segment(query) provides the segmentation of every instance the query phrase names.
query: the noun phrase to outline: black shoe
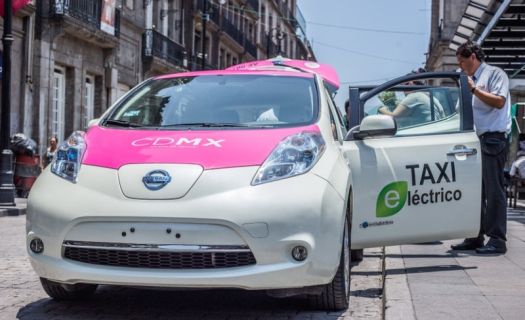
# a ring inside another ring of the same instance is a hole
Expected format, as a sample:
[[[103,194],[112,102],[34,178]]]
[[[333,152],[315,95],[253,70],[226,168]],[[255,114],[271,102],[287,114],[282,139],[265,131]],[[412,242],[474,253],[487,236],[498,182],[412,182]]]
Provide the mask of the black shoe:
[[[502,254],[506,253],[507,250],[506,247],[496,247],[492,245],[488,245],[488,244],[482,247],[477,249],[476,248],[476,253],[481,254]]]
[[[462,243],[454,245],[451,245],[451,249],[454,250],[475,250],[479,248],[483,247],[483,242],[471,241],[466,240],[462,242]]]

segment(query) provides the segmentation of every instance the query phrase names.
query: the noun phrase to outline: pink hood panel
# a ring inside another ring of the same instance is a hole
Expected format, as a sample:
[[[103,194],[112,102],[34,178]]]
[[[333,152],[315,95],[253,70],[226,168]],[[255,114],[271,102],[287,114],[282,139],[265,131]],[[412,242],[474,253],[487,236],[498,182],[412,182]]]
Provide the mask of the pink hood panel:
[[[257,166],[262,164],[280,141],[288,136],[305,131],[311,131],[320,132],[316,124],[304,127],[273,129],[243,130],[186,130],[182,131],[166,130],[137,130],[106,128],[95,126],[89,129],[86,135],[87,148],[83,160],[83,164],[116,169],[128,164],[175,163],[180,164],[199,164],[205,169],[215,169],[248,166]]]

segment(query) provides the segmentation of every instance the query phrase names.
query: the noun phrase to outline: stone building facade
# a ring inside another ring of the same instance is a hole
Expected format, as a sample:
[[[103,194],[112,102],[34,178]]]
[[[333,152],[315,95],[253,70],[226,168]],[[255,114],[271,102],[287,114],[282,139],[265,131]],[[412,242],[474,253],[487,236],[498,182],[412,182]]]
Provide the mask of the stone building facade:
[[[426,69],[430,71],[455,71],[458,67],[454,51],[449,48],[450,42],[453,38],[469,0],[457,0],[453,1],[441,0],[432,0],[431,9],[431,27],[429,47],[426,64]]]
[[[33,80],[32,76],[34,27],[35,23],[36,0],[30,2],[27,6],[15,13],[12,18],[12,33],[14,39],[12,43],[11,52],[12,65],[11,72],[11,126],[10,133],[23,132],[31,132],[31,126],[34,115],[33,110]],[[3,19],[0,17],[0,34],[3,34]],[[0,85],[0,95],[2,90]],[[3,42],[0,42],[1,47]]]
[[[297,30],[305,30],[304,18],[297,20],[298,9],[296,0],[36,0],[17,13],[13,20],[15,39],[13,47],[12,93],[12,122],[11,133],[22,132],[36,140],[43,154],[50,136],[57,136],[60,143],[73,131],[86,129],[90,120],[99,117],[122,95],[144,79],[163,73],[227,67],[237,63],[281,55],[285,57],[304,59],[316,59],[305,36],[297,36]],[[202,40],[203,33],[205,39],[204,48]]]
[[[508,74],[510,81],[511,102],[525,105],[525,70],[523,58],[525,51],[525,39],[523,35],[524,24],[522,18],[525,13],[525,0],[432,0],[431,25],[431,32],[428,56],[426,66],[428,71],[455,71],[458,67],[455,55],[456,48],[467,40],[471,40],[480,44],[486,55],[486,61],[491,64],[500,67]],[[517,121],[521,129],[525,128],[525,107],[518,108]]]

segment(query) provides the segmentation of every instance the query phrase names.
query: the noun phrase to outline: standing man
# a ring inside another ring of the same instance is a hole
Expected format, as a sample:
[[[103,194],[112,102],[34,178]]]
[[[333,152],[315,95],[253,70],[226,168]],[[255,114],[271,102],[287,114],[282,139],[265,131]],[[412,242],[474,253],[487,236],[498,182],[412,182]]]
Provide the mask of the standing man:
[[[474,121],[476,132],[480,139],[482,155],[482,198],[481,227],[478,237],[465,239],[462,243],[450,246],[454,250],[475,250],[479,254],[506,253],[506,228],[507,222],[504,183],[504,170],[508,149],[507,136],[510,132],[511,128],[509,81],[508,77],[502,69],[484,63],[484,53],[479,45],[469,41],[459,47],[456,52],[457,61],[461,69],[469,75],[468,84],[473,96],[472,103]],[[484,234],[490,238],[484,246]]]

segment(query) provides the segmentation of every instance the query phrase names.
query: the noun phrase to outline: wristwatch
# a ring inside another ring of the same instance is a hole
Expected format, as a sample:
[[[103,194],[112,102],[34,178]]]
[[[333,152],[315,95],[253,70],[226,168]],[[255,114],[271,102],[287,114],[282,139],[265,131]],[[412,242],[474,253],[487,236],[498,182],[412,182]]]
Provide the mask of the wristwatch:
[[[477,88],[478,87],[474,87],[471,89],[471,93],[474,94]]]

